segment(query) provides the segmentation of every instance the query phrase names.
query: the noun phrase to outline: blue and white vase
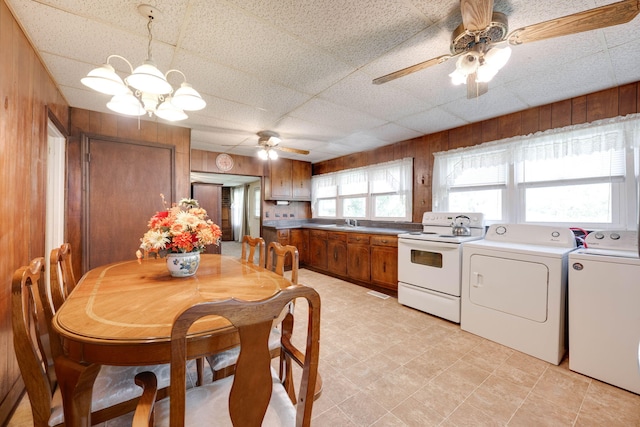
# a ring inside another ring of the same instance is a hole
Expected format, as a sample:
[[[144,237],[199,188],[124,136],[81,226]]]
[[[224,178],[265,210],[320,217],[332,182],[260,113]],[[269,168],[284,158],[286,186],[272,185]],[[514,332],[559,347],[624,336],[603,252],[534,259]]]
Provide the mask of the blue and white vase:
[[[188,252],[186,253],[168,253],[166,256],[166,264],[170,274],[174,277],[186,277],[194,275],[196,272],[200,262],[200,252]]]

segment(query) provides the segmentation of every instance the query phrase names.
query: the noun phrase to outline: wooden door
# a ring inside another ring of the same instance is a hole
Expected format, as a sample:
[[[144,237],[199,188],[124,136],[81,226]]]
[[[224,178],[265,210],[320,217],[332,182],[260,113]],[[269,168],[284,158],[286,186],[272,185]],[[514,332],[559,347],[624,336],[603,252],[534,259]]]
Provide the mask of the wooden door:
[[[160,194],[164,195],[167,203],[177,202],[175,192],[175,146],[119,140],[100,137],[85,137],[83,143],[83,170],[84,188],[83,203],[85,215],[83,226],[83,270],[87,271],[97,266],[120,261],[135,259],[141,238],[146,231],[149,219],[157,212],[165,209]],[[179,197],[188,197],[188,193]]]
[[[222,208],[222,193],[223,188],[221,185],[213,184],[194,183],[192,186],[192,198],[198,200],[200,206],[206,210],[209,218],[223,230],[223,241],[224,239],[223,217]],[[217,245],[207,245],[205,249],[205,253],[221,253],[221,248]]]

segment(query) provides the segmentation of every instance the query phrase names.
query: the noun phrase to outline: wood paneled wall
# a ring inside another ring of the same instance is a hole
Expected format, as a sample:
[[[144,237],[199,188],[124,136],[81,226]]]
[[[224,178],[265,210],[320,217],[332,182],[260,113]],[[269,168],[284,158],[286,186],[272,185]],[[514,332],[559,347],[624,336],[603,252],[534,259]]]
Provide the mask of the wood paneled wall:
[[[75,277],[79,278],[83,274],[82,267],[82,172],[81,144],[82,134],[110,137],[131,141],[138,141],[158,143],[175,146],[176,152],[176,192],[178,200],[183,197],[190,197],[190,129],[147,120],[140,120],[136,118],[119,116],[75,108],[70,108],[70,135],[68,147],[68,179],[67,212],[67,240],[72,246],[72,257]],[[119,206],[106,207],[106,209],[122,209],[127,207]],[[139,186],[145,184],[136,182],[128,184]],[[158,197],[158,195],[149,195],[149,197]],[[126,192],[126,187],[120,190]]]
[[[254,157],[231,154],[234,160],[234,166],[229,172],[223,172],[218,169],[215,163],[216,156],[221,153],[194,149],[191,153],[191,171],[196,172],[221,173],[225,173],[237,175],[256,176],[264,177],[266,171],[265,162],[254,156]],[[277,206],[275,201],[264,201],[264,189],[262,189],[263,200],[262,201],[262,221],[294,220],[311,218],[311,210],[309,202],[302,202],[292,201],[288,206]]]
[[[47,132],[47,118],[50,113],[62,127],[65,134],[68,130],[68,105],[34,51],[4,1],[0,1],[0,204],[2,254],[0,263],[0,425],[4,425],[8,416],[24,389],[14,352],[11,327],[11,282],[14,271],[36,257],[44,256],[45,234],[45,215]]]
[[[313,165],[313,175],[321,174],[409,157],[414,157],[414,165],[413,222],[420,222],[423,212],[432,210],[432,193],[431,189],[433,165],[433,153],[521,135],[526,135],[540,131],[636,113],[640,112],[640,82],[637,82],[510,114],[448,130],[393,144],[369,151],[357,153],[318,163]]]

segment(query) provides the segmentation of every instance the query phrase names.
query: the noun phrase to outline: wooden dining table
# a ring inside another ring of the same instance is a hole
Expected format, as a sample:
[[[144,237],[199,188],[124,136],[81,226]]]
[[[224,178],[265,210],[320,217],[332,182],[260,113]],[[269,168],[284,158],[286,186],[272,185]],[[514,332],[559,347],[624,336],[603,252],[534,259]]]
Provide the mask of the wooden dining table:
[[[113,365],[134,366],[170,363],[170,336],[174,317],[184,309],[199,302],[233,298],[250,301],[266,299],[292,284],[289,280],[266,269],[233,257],[203,253],[196,275],[184,278],[174,278],[169,273],[164,259],[144,259],[110,264],[92,269],[83,276],[54,317],[53,326],[62,338],[68,357],[86,367],[77,378],[61,379],[66,422],[67,426],[90,426],[91,398],[91,387],[101,365]],[[188,359],[193,359],[230,348],[239,344],[236,331],[227,320],[217,316],[209,316],[195,323],[189,332],[187,344]]]

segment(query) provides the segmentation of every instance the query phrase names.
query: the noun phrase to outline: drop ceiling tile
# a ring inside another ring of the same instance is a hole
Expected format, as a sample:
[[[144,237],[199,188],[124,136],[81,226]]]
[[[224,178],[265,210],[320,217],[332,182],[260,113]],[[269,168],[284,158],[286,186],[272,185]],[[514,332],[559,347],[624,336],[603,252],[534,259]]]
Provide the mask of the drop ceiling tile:
[[[598,91],[615,85],[613,71],[607,54],[601,52],[558,67],[550,67],[546,75],[537,77],[534,81],[528,79],[511,82],[506,85],[519,99],[526,99],[529,106],[534,106],[571,98],[583,94]],[[572,76],[568,80],[566,76]]]
[[[340,106],[325,100],[314,98],[302,106],[291,112],[290,116],[349,132],[357,132],[363,129],[367,129],[382,125],[385,121],[355,110]]]
[[[467,122],[459,117],[439,107],[436,107],[401,119],[396,121],[397,124],[413,130],[420,134],[427,134],[453,128],[467,124]]]
[[[369,114],[375,117],[384,118],[391,120],[418,112],[429,106],[427,102],[414,97],[408,92],[391,85],[373,85],[369,76],[360,72],[356,72],[321,93],[320,97],[336,104]]]
[[[353,66],[358,67],[368,63],[420,31],[431,21],[407,2],[399,1],[377,0],[354,1],[348,0],[325,0],[321,2],[302,2],[294,0],[286,0],[275,2],[267,0],[233,0],[232,2],[279,29],[287,32],[308,44],[328,52]]]
[[[445,111],[470,123],[488,119],[528,108],[528,105],[514,95],[515,91],[511,91],[504,86],[498,87],[490,87],[487,93],[479,97],[471,99],[464,98],[449,103],[440,107]]]

